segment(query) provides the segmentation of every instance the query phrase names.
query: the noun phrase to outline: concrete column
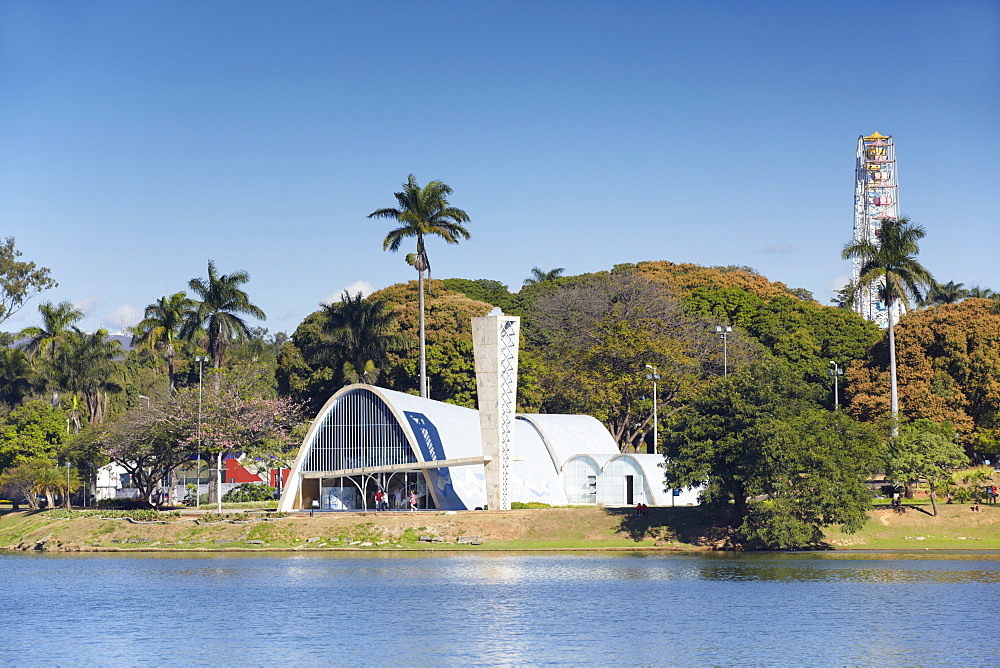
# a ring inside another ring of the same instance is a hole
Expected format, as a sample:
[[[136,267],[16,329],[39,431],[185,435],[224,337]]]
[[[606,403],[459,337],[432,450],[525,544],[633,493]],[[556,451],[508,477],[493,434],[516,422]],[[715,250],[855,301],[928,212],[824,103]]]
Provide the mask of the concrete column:
[[[509,483],[513,442],[516,399],[519,332],[520,317],[505,316],[498,308],[486,316],[472,319],[478,402],[485,469],[487,507],[491,510],[506,510],[510,508]]]

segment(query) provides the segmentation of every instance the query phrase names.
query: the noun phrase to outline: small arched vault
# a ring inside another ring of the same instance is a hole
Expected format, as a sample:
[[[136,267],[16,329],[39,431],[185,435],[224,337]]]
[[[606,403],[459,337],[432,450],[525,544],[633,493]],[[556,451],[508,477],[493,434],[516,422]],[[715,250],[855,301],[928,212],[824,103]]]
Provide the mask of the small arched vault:
[[[373,386],[356,384],[342,388],[328,400],[311,424],[293,464],[279,504],[279,511],[315,508],[330,510],[375,509],[375,493],[382,489],[389,510],[408,510],[412,493],[419,509],[467,510],[486,506],[485,464],[478,411]],[[612,437],[600,422],[587,415],[517,415],[508,490],[511,502],[538,502],[554,505],[581,504],[623,505],[639,503],[670,505],[669,491],[663,491],[661,457],[657,455],[620,454]],[[589,492],[592,477],[595,493]]]

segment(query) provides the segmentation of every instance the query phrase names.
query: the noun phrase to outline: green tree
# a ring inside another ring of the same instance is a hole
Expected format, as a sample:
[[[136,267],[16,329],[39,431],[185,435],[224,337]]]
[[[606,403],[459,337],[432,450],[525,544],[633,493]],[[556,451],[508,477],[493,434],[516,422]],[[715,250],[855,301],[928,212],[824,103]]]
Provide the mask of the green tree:
[[[766,360],[711,383],[675,416],[664,438],[666,483],[673,488],[705,485],[704,499],[710,503],[732,504],[731,522],[738,540],[748,547],[792,548],[818,543],[824,526],[838,524],[848,531],[861,528],[871,497],[860,477],[878,466],[883,448],[873,429],[842,414],[819,409],[820,394],[783,360]]]
[[[40,354],[45,358],[50,359],[54,357],[57,348],[66,338],[79,330],[73,326],[84,317],[84,313],[68,301],[63,301],[57,305],[47,302],[40,304],[38,310],[42,318],[42,326],[33,326],[26,328],[20,332],[19,337],[25,337],[29,339],[25,346],[26,350],[33,359]]]
[[[264,396],[270,382],[251,373],[220,371],[220,392],[203,395],[200,421],[198,389],[181,387],[174,396],[156,397],[80,436],[81,445],[95,448],[123,467],[131,476],[143,500],[148,501],[151,494],[179,467],[188,464],[199,451],[199,433],[201,444],[201,459],[216,462],[219,455],[241,453],[255,447],[286,447],[302,418],[293,401]]]
[[[950,281],[948,283],[942,284],[935,282],[929,286],[925,299],[921,300],[921,305],[930,306],[958,303],[970,295],[970,291],[964,288],[964,284]]]
[[[926,235],[923,226],[913,224],[905,218],[883,220],[878,241],[862,240],[847,244],[842,251],[842,259],[858,259],[861,264],[852,299],[858,299],[862,289],[876,289],[888,309],[888,335],[890,378],[890,409],[892,420],[897,423],[899,411],[897,379],[894,310],[898,303],[908,304],[910,295],[920,300],[924,286],[933,285],[934,280],[929,271],[916,260],[919,250],[918,241]],[[897,429],[894,425],[893,435]]]
[[[132,345],[142,349],[151,349],[162,348],[167,362],[169,386],[172,394],[176,392],[174,360],[176,353],[175,345],[180,339],[185,322],[194,316],[195,302],[182,291],[172,295],[159,298],[156,303],[148,305],[144,312],[144,319],[133,328]]]
[[[420,395],[427,398],[426,350],[424,304],[424,271],[430,272],[430,265],[425,246],[425,236],[438,236],[450,244],[458,244],[460,239],[469,239],[470,235],[463,225],[471,220],[464,210],[451,206],[447,199],[453,189],[440,181],[431,181],[421,189],[411,173],[403,186],[403,190],[394,194],[399,207],[379,209],[369,214],[368,218],[389,218],[401,225],[388,233],[383,244],[383,250],[397,252],[405,238],[416,238],[416,253],[407,259],[418,272],[419,309],[420,314],[419,343]]]
[[[0,495],[7,499],[11,500],[13,510],[19,510],[20,502],[25,499],[31,509],[38,509],[38,503],[34,491],[41,472],[52,467],[52,462],[45,459],[35,458],[23,462],[13,467],[0,471]]]
[[[14,409],[0,421],[0,471],[32,459],[44,459],[48,461],[55,461],[68,439],[67,416],[66,412],[58,408],[53,408],[49,402],[36,400]]]
[[[389,353],[410,349],[410,340],[398,333],[397,314],[383,299],[376,297],[364,298],[360,291],[353,297],[345,290],[340,302],[323,306],[326,316],[322,331],[331,341],[332,355],[343,360],[343,375],[348,382],[373,383],[390,362]]]
[[[340,373],[333,366],[336,362],[329,356],[328,343],[322,332],[326,317],[326,312],[321,310],[308,315],[292,334],[291,341],[283,345],[277,356],[276,379],[278,393],[302,404],[309,413],[315,414],[332,394],[340,387]]]
[[[990,289],[979,286],[972,286],[968,291],[967,297],[986,299],[996,299],[1000,297],[1000,293],[997,293]]]
[[[36,377],[29,358],[22,348],[0,346],[0,401],[12,409],[22,404],[36,389]]]
[[[541,408],[543,412],[589,414],[603,421],[623,451],[639,448],[652,428],[653,410],[652,383],[645,378],[648,363],[658,368],[661,378],[657,386],[658,417],[665,419],[687,400],[696,385],[703,381],[702,367],[717,354],[721,361],[722,351],[709,336],[707,322],[685,316],[679,303],[658,284],[631,268],[590,276],[584,279],[563,279],[564,287],[539,298],[532,307],[530,349],[541,357],[540,366],[545,372],[539,382],[547,395]]]
[[[122,355],[121,345],[117,340],[109,338],[106,330],[100,329],[90,335],[75,330],[57,350],[51,364],[53,371],[53,383],[75,396],[82,395],[87,407],[89,423],[94,424],[104,421],[109,413],[109,392],[118,392],[122,388],[116,377],[121,368],[118,360]]]
[[[225,275],[218,275],[214,262],[210,260],[208,264],[208,280],[197,278],[189,280],[189,288],[200,300],[189,315],[182,331],[185,338],[191,338],[203,331],[207,339],[207,349],[213,360],[214,368],[219,368],[231,342],[235,340],[240,341],[248,337],[250,333],[247,323],[239,315],[246,315],[262,320],[266,319],[264,312],[251,302],[246,292],[239,287],[249,282],[249,274],[241,270]]]
[[[463,294],[471,299],[493,305],[500,308],[505,312],[510,312],[515,301],[507,286],[499,281],[488,279],[462,279],[452,278],[443,280],[442,283],[447,290],[453,291]]]
[[[740,287],[728,287],[726,288],[697,288],[683,298],[684,308],[687,314],[725,325],[730,325],[744,329],[749,325],[752,318],[766,302],[760,297]]]
[[[938,488],[950,478],[950,471],[956,468],[969,465],[969,460],[961,446],[954,441],[954,428],[949,424],[939,425],[927,420],[918,420],[902,427],[899,438],[894,440],[891,444],[885,468],[886,480],[904,484],[912,484],[922,479],[928,482],[934,517],[937,516],[936,493]]]
[[[531,271],[531,276],[523,281],[523,286],[535,285],[556,280],[563,275],[564,268],[556,268],[546,271],[536,266]]]
[[[15,238],[8,237],[0,243],[0,325],[23,307],[26,302],[43,291],[59,285],[49,275],[50,269],[37,266],[34,262],[18,260],[23,254],[15,248]]]
[[[427,296],[425,303],[425,333],[428,351],[426,358],[427,370],[427,383],[430,393],[438,400],[468,407],[476,406],[476,388],[471,328],[471,318],[485,315],[491,310],[491,306],[445,289],[441,281],[426,281]],[[388,302],[397,314],[400,334],[413,341],[417,341],[419,330],[419,312],[415,306],[417,287],[415,280],[408,283],[391,286],[372,295]],[[392,389],[404,392],[419,393],[418,378],[418,361],[411,355],[397,352],[390,354],[390,363],[380,381]]]

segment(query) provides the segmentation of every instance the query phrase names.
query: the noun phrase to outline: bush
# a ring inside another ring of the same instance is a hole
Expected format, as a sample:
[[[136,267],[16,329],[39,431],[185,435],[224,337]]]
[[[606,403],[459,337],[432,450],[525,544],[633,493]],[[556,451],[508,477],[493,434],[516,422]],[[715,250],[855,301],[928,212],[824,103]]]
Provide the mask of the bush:
[[[540,502],[511,502],[511,509],[533,509],[550,508],[553,507],[549,504]]]
[[[275,489],[264,484],[254,483],[243,483],[225,494],[222,498],[222,502],[250,502],[269,501],[274,499]]]
[[[894,493],[899,493],[902,495],[904,489],[902,485],[892,484],[882,484],[879,489],[880,494],[885,498],[891,499]]]
[[[56,509],[44,511],[45,518],[54,519],[74,519],[88,517],[99,517],[107,519],[130,518],[134,520],[147,522],[156,521],[164,521],[172,519],[178,519],[180,515],[179,511],[161,512],[149,507],[131,510],[78,510]]]
[[[132,498],[128,499],[101,499],[97,501],[97,507],[104,509],[127,510],[146,510],[151,508],[149,503],[137,498]]]

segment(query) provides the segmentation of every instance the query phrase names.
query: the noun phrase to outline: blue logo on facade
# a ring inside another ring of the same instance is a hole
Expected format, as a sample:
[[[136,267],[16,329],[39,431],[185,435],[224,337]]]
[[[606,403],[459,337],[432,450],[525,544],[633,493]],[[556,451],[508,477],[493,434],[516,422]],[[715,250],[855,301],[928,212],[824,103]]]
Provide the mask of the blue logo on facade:
[[[435,425],[425,414],[413,412],[403,411],[416,437],[417,443],[424,461],[439,461],[447,459],[439,433]],[[428,479],[437,491],[437,496],[444,507],[455,509],[467,509],[464,503],[458,496],[453,487],[449,468],[441,468],[428,470]]]

